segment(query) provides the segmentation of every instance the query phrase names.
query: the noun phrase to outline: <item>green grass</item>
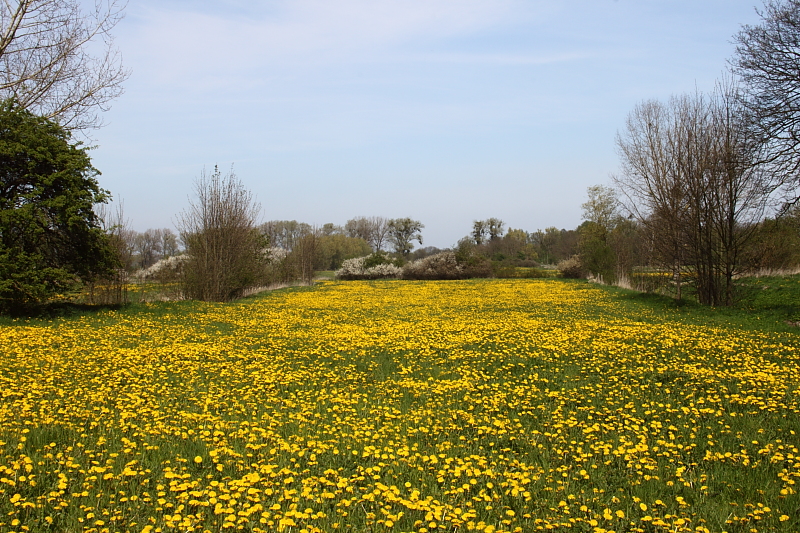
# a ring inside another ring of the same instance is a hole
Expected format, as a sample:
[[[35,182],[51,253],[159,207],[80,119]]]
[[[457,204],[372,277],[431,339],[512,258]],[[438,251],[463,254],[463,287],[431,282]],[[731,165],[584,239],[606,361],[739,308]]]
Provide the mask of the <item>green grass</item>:
[[[289,531],[463,531],[474,530],[533,531],[539,529],[641,531],[798,531],[799,525],[800,342],[795,328],[784,323],[798,286],[796,277],[751,292],[749,303],[725,310],[571,280],[476,280],[445,282],[373,281],[286,288],[228,304],[193,302],[143,303],[5,323],[0,329],[6,356],[0,362],[0,479],[0,513],[0,530],[61,531],[140,531],[147,523],[166,531],[238,530]],[[229,511],[213,512],[221,501]]]

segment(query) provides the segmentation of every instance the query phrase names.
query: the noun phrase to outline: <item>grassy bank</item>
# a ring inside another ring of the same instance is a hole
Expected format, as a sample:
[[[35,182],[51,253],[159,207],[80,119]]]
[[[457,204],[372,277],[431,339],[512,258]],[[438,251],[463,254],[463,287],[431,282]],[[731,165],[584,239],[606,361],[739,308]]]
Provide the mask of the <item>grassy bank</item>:
[[[42,531],[337,531],[525,531],[570,528],[576,531],[795,531],[799,530],[800,355],[797,329],[785,322],[781,309],[712,310],[579,282],[556,280],[474,280],[454,282],[334,282],[270,292],[227,305],[190,302],[143,304],[47,322],[8,322],[0,331],[4,355],[0,361],[0,530]]]

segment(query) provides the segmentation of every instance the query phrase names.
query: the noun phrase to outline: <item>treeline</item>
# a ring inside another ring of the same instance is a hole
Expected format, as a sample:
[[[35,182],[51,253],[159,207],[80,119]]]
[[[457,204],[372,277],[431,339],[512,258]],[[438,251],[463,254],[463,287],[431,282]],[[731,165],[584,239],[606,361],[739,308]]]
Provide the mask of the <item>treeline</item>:
[[[618,284],[640,290],[658,290],[682,299],[688,293],[699,301],[713,305],[730,305],[735,298],[734,281],[736,276],[766,272],[795,271],[800,265],[800,207],[790,207],[776,216],[738,223],[731,229],[732,234],[727,242],[716,242],[715,229],[706,223],[684,227],[677,224],[670,226],[652,215],[640,218],[633,215],[629,207],[619,199],[620,191],[611,187],[595,186],[588,189],[588,200],[582,205],[584,222],[577,228],[578,240],[577,255],[568,262],[561,265],[562,273],[568,277],[590,277],[607,283]],[[707,238],[694,243],[687,237],[696,230]],[[684,220],[692,220],[689,213],[683,213]]]
[[[735,299],[735,277],[761,269],[779,270],[800,265],[800,24],[800,0],[767,0],[760,12],[761,25],[746,26],[734,37],[736,51],[730,75],[710,91],[641,102],[634,108],[616,139],[621,165],[612,187],[591,187],[583,207],[583,223],[575,230],[542,230],[507,229],[499,218],[475,221],[465,236],[449,251],[423,246],[423,222],[409,218],[357,217],[340,226],[330,223],[317,228],[294,220],[260,223],[260,208],[233,173],[203,173],[197,182],[194,202],[178,217],[178,233],[165,229],[130,232],[120,211],[111,217],[97,211],[111,195],[100,187],[86,148],[71,139],[70,119],[62,122],[35,113],[14,91],[0,103],[0,287],[0,311],[7,312],[85,292],[89,302],[124,302],[129,280],[154,281],[171,288],[171,296],[226,301],[266,286],[298,280],[310,282],[318,270],[336,270],[340,278],[387,276],[421,279],[542,274],[555,266],[563,277],[585,277],[670,293],[681,299],[688,290],[704,305],[730,305]]]

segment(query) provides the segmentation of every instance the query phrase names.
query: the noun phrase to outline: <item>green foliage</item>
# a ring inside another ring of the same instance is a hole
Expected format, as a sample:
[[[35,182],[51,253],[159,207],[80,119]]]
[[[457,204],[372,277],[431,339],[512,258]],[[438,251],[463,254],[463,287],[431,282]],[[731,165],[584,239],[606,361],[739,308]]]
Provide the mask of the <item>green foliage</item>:
[[[394,260],[388,256],[386,252],[380,250],[373,253],[366,257],[363,265],[365,269],[369,269],[376,266],[385,264],[389,264],[397,266],[401,266],[398,264],[401,260]]]
[[[744,262],[747,268],[752,271],[763,270],[779,270],[797,267],[800,263],[800,211],[796,208],[783,216],[775,219],[767,219],[758,224],[751,239],[749,239],[743,251]]]
[[[319,240],[319,249],[318,268],[325,270],[336,270],[340,268],[344,260],[369,255],[372,249],[369,244],[362,238],[351,237],[338,233],[332,233],[327,235],[323,235]]]
[[[578,229],[580,235],[579,246],[580,261],[584,269],[593,275],[601,278],[607,282],[614,283],[616,262],[614,253],[607,241],[608,230],[603,226],[593,221],[585,221]]]
[[[389,239],[392,243],[397,254],[402,257],[406,257],[414,248],[412,241],[417,241],[420,245],[424,242],[420,231],[426,226],[419,221],[408,218],[403,218],[399,219],[391,219],[388,223],[388,227]]]
[[[0,311],[19,311],[75,288],[77,284],[110,275],[117,262],[93,208],[95,204],[106,201],[108,193],[99,187],[96,177],[99,173],[92,165],[86,149],[71,141],[70,134],[56,123],[34,115],[20,108],[10,99],[0,103]]]
[[[770,316],[787,322],[796,327],[800,326],[800,275],[795,275],[783,276],[747,277],[736,281],[737,297],[736,307],[765,317]]]

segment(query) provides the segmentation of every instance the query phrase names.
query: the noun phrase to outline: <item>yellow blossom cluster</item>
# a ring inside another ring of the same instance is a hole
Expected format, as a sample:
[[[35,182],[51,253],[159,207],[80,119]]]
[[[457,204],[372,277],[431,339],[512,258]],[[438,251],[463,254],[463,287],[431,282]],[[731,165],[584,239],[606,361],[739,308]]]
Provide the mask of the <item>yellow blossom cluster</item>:
[[[165,303],[50,322],[21,322],[0,328],[0,531],[237,531],[319,532],[323,531],[516,532],[558,529],[599,533],[613,531],[797,531],[800,527],[800,436],[800,343],[794,334],[696,323],[624,299],[598,286],[554,280],[474,280],[438,282],[387,281],[336,283],[273,292],[231,304]]]

